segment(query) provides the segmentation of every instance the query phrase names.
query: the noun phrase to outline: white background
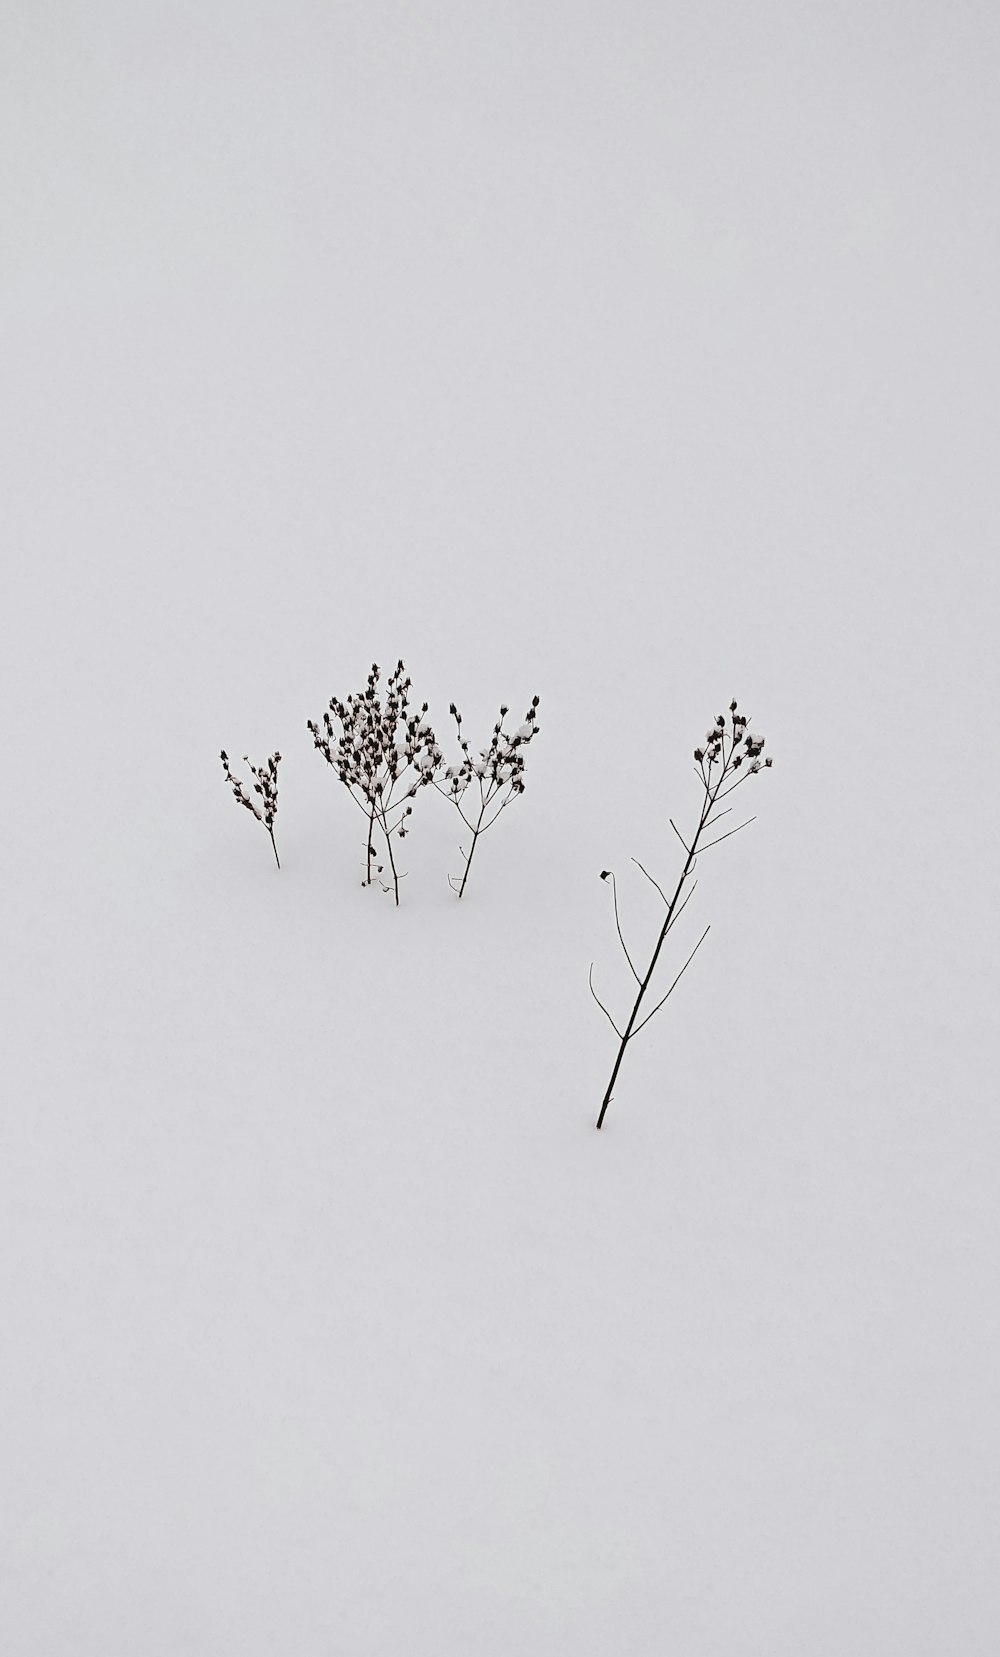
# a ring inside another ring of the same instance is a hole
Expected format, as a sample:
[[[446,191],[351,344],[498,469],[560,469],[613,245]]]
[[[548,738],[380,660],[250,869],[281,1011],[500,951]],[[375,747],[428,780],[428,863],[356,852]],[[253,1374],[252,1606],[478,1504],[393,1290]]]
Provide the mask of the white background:
[[[0,1644],[15,1657],[605,1657],[987,1656],[1000,1629],[996,841],[999,14],[983,3],[311,3],[11,0],[1,7],[3,974],[5,1096],[0,1147]],[[478,744],[506,700],[516,716],[541,695],[525,794],[482,843],[461,905],[451,893],[462,824],[440,797],[420,796],[400,904],[360,886],[363,819],[311,744],[304,723],[402,655],[443,739],[453,698]],[[603,1133],[593,1132],[615,1040],[587,992],[587,969],[620,1011],[629,995],[601,868],[615,868],[628,935],[648,955],[659,903],[629,858],[672,885],[683,859],[666,817],[691,826],[701,800],[690,751],[734,696],[775,759],[734,798],[758,821],[701,860],[699,886],[660,971],[672,975],[708,921],[712,931],[668,1005],[628,1052]],[[277,872],[266,836],[225,790],[219,748],[258,759],[282,750]]]

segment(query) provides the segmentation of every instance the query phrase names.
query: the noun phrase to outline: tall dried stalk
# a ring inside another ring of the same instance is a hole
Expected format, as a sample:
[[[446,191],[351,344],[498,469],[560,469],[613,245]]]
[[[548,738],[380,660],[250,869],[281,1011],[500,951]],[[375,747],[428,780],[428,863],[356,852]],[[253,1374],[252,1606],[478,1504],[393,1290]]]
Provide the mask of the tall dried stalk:
[[[593,988],[593,962],[589,974],[590,992],[610,1022],[620,1043],[596,1124],[601,1129],[628,1044],[663,1006],[710,930],[708,925],[663,997],[640,1022],[636,1022],[666,938],[692,896],[697,880],[680,903],[682,889],[694,870],[696,856],[749,825],[753,817],[703,845],[700,838],[732,809],[715,813],[719,802],[762,766],[759,756],[766,739],[746,732],[747,716],[738,713],[735,699],[730,703],[731,729],[721,714],[707,734],[704,745],[693,750],[704,795],[698,824],[689,844],[685,842],[671,817],[670,824],[687,854],[682,873],[669,901],[660,886],[635,859],[631,859],[658,892],[666,906],[666,914],[645,974],[640,977],[624,939],[620,924],[615,877],[610,869],[601,872],[601,880],[611,880],[617,933],[629,967],[639,987],[625,1028],[621,1030]],[[745,764],[747,768],[744,776],[729,780]],[[772,761],[768,757],[762,767],[771,767]]]

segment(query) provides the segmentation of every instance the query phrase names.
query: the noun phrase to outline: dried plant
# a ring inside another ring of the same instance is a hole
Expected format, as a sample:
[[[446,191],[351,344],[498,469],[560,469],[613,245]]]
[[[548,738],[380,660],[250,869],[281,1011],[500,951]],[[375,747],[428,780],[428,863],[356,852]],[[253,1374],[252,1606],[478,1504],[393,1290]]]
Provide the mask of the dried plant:
[[[737,701],[730,702],[730,729],[724,715],[719,715],[694,755],[704,795],[697,828],[688,845],[671,817],[670,824],[686,853],[686,861],[672,897],[668,900],[659,885],[635,859],[631,859],[663,899],[667,911],[649,965],[641,979],[622,934],[618,910],[615,876],[610,870],[601,871],[601,880],[611,880],[617,933],[629,967],[639,987],[625,1030],[621,1030],[593,989],[593,962],[590,971],[590,988],[595,1000],[610,1021],[620,1045],[596,1124],[600,1130],[628,1044],[665,1003],[711,928],[707,927],[664,996],[640,1022],[636,1022],[663,945],[671,929],[693,895],[696,879],[678,908],[681,892],[694,870],[697,855],[739,831],[753,821],[754,817],[701,846],[701,836],[733,808],[717,812],[717,805],[750,775],[772,765],[771,759],[759,760],[765,738],[746,731],[748,717],[737,712]],[[733,780],[734,773],[744,767],[743,775]]]
[[[444,784],[435,781],[436,790],[453,803],[473,837],[468,855],[462,850],[465,867],[460,883],[449,875],[449,882],[462,898],[479,836],[494,824],[502,811],[525,787],[523,776],[526,748],[538,733],[536,714],[539,698],[535,696],[522,724],[512,733],[502,727],[509,708],[501,704],[499,722],[494,726],[490,745],[474,756],[462,731],[462,716],[453,702],[449,710],[456,723],[458,740],[463,756],[461,764],[446,767]],[[473,790],[470,815],[466,815],[464,804],[470,786]]]
[[[444,760],[427,717],[427,702],[416,715],[409,710],[410,682],[401,659],[387,681],[384,706],[378,691],[380,668],[373,664],[365,691],[349,695],[346,704],[333,697],[321,724],[306,721],[315,746],[333,768],[367,818],[365,887],[383,873],[384,865],[377,862],[373,837],[376,827],[385,840],[391,877],[388,883],[380,881],[385,892],[392,890],[399,905],[399,874],[394,857],[392,837],[404,838],[408,832],[407,820],[412,814],[411,800],[435,778]],[[334,734],[333,718],[341,725],[339,737]]]
[[[221,751],[221,759],[226,780],[232,788],[234,797],[265,826],[269,834],[277,865],[280,866],[274,835],[274,822],[278,808],[278,766],[281,761],[281,754],[276,751],[260,769],[251,763],[247,755],[242,756],[254,779],[253,790],[259,798],[259,805],[245,792],[244,786],[231,771],[226,751]]]

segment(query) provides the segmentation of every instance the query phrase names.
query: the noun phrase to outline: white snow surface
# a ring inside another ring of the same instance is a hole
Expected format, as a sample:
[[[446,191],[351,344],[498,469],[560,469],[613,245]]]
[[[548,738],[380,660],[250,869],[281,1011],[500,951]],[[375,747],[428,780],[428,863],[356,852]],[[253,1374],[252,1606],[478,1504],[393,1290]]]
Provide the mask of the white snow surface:
[[[1000,1638],[1000,1397],[995,762],[998,25],[991,5],[458,4],[40,3],[12,10],[0,65],[4,209],[2,595],[4,1102],[0,1116],[0,1649],[14,1657],[889,1657],[993,1657]],[[461,903],[451,887],[470,839],[453,805],[422,789],[400,849],[402,904],[362,887],[365,821],[305,731],[307,718],[402,658],[438,729],[455,699],[472,743],[540,695],[524,793],[480,841]],[[701,800],[692,749],[734,695],[775,760],[730,802],[754,823],[699,859],[696,891],[656,971],[662,994],[708,922],[712,930],[672,997],[628,1052],[602,1132],[593,1128],[616,1046],[586,982],[623,1018],[632,986],[601,870],[615,870],[624,933],[644,969],[663,905],[631,858],[672,891]],[[223,782],[219,753],[280,752],[278,852]]]

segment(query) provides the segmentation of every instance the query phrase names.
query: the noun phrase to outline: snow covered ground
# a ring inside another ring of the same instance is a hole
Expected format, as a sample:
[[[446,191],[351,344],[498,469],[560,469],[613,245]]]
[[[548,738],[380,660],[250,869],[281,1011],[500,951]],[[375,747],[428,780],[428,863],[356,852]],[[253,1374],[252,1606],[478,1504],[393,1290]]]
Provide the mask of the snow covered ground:
[[[606,1657],[992,1657],[1000,1639],[1000,1391],[994,706],[997,608],[997,21],[991,5],[508,4],[35,3],[5,9],[2,60],[4,1087],[0,1142],[0,1648],[16,1657]],[[442,735],[455,699],[473,742],[541,696],[523,795],[481,845],[461,904],[458,817],[430,792],[416,803],[400,906],[360,886],[363,825],[304,726],[402,655]],[[603,1132],[593,1131],[615,1044],[587,989],[587,969],[620,1009],[629,993],[602,868],[615,869],[627,933],[648,954],[658,901],[629,858],[672,884],[701,801],[690,751],[733,696],[765,735],[775,766],[735,796],[758,821],[710,853],[662,968],[666,984],[709,921],[713,929],[674,996],[628,1053]],[[218,751],[282,751],[277,871],[266,835],[226,792]]]

